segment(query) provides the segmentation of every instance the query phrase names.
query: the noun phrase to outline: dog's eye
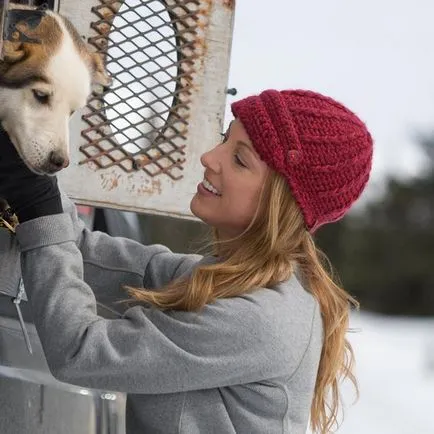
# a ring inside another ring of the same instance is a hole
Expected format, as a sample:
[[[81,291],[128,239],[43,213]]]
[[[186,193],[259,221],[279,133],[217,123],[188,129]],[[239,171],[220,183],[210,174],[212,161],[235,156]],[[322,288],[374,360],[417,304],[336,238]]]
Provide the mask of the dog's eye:
[[[45,105],[49,103],[49,97],[50,95],[48,93],[35,89],[32,90],[34,98],[41,104],[43,104]]]

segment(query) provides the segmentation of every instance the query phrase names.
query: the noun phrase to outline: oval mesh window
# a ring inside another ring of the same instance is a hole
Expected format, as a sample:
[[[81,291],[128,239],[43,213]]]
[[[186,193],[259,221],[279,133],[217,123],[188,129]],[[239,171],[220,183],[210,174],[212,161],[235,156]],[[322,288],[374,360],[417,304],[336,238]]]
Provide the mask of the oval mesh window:
[[[184,151],[190,104],[190,88],[192,84],[195,60],[203,55],[203,44],[198,43],[201,31],[207,26],[206,16],[201,13],[199,0],[172,1],[150,0],[128,0],[124,1],[102,0],[101,5],[91,8],[96,19],[90,24],[97,34],[89,39],[89,43],[105,56],[106,67],[113,79],[113,87],[92,95],[82,119],[89,125],[81,133],[87,142],[79,148],[85,157],[80,163],[93,163],[98,169],[118,166],[127,172],[142,170],[152,177],[165,173],[175,180],[180,178],[185,160]]]

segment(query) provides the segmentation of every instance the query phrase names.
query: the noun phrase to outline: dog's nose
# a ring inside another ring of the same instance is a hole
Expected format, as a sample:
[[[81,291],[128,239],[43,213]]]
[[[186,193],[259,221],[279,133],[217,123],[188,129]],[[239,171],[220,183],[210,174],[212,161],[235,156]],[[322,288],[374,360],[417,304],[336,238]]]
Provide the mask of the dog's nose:
[[[69,160],[67,157],[60,153],[55,151],[50,152],[49,161],[50,168],[52,172],[55,172],[67,167],[69,164]]]

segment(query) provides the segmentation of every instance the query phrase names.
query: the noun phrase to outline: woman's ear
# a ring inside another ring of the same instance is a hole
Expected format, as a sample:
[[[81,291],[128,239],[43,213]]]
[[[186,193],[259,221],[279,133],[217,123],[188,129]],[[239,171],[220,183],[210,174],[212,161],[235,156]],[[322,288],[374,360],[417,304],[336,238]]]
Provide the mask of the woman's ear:
[[[98,84],[103,86],[108,87],[112,84],[112,79],[107,73],[104,66],[103,60],[100,53],[91,53],[92,67],[92,84]]]

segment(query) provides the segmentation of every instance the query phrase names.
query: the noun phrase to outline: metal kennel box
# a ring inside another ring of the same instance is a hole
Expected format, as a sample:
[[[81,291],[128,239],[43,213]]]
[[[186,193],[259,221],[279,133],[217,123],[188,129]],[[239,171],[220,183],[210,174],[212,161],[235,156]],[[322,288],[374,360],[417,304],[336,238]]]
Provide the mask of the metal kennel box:
[[[190,217],[189,202],[203,176],[199,156],[216,143],[223,126],[234,12],[234,1],[189,0],[79,0],[60,0],[59,12],[69,18],[78,29],[83,38],[102,56],[114,84],[109,88],[96,88],[89,99],[87,106],[71,118],[71,166],[59,175],[62,186],[74,201],[82,204],[179,217]]]

